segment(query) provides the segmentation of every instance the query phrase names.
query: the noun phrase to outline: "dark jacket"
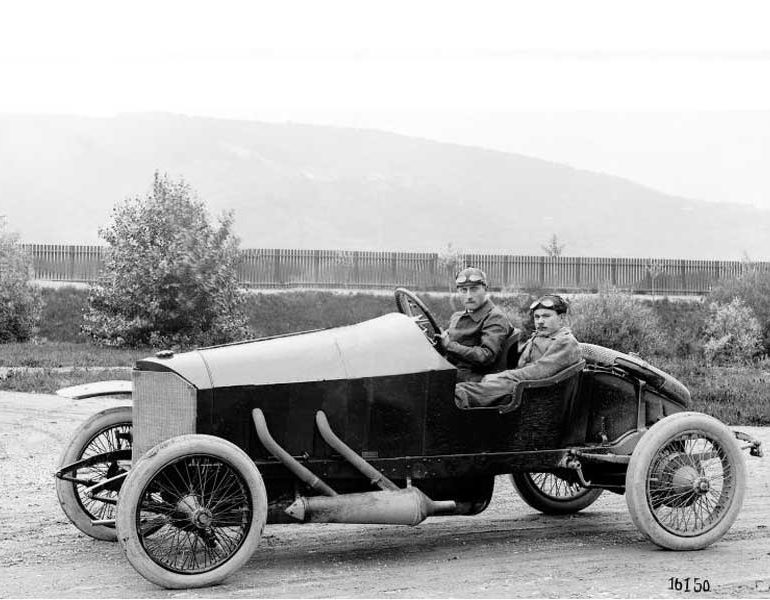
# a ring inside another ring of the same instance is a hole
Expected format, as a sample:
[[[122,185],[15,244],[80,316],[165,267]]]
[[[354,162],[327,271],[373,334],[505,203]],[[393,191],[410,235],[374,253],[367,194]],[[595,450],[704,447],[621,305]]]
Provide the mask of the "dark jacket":
[[[504,342],[513,329],[509,320],[505,315],[491,300],[487,299],[483,305],[473,312],[461,311],[455,312],[450,319],[448,330],[450,340],[446,347],[447,359],[458,368],[458,380],[479,380],[495,363],[499,356]]]

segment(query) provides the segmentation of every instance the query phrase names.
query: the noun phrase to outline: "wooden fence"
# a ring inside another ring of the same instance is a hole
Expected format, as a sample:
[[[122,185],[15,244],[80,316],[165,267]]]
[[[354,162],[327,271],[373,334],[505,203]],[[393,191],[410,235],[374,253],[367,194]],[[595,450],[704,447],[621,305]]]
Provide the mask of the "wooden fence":
[[[541,288],[568,292],[593,291],[607,285],[637,293],[652,293],[661,295],[706,294],[718,280],[739,274],[748,266],[743,262],[672,259],[518,256],[514,255],[467,254],[462,257],[465,264],[481,267],[488,274],[491,289],[514,288]],[[239,272],[243,286],[257,288],[319,288],[390,289],[400,286],[422,291],[447,291],[453,288],[453,270],[435,253],[382,252],[362,251],[268,249],[243,249]],[[82,246],[29,244],[24,247],[32,254],[36,279],[63,282],[93,282],[99,274],[106,248],[101,246]],[[753,268],[770,271],[770,262],[750,263]]]

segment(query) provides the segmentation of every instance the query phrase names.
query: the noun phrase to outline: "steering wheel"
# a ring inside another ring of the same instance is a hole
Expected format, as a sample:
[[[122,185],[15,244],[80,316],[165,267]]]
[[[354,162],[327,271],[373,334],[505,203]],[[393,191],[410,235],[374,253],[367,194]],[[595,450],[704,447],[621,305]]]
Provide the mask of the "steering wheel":
[[[395,297],[397,309],[402,313],[413,319],[418,326],[422,329],[428,340],[437,349],[441,348],[436,339],[436,336],[440,336],[443,332],[436,320],[427,307],[414,293],[405,288],[397,288],[395,291]]]

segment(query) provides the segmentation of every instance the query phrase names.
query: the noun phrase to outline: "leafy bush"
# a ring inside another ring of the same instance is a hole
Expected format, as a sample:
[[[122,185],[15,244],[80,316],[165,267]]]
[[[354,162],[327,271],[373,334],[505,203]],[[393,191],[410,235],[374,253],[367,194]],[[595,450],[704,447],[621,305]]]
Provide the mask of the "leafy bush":
[[[0,217],[0,343],[19,341],[26,341],[34,335],[40,318],[41,302],[39,289],[31,284],[32,274],[32,263],[31,258],[18,243],[18,235],[7,231],[5,217]]]
[[[238,241],[232,232],[232,216],[228,214],[220,218],[218,227],[211,226],[204,203],[192,197],[192,191],[184,181],[174,182],[156,172],[151,193],[145,198],[128,199],[114,208],[110,225],[99,233],[109,245],[104,270],[90,292],[88,312],[85,317],[84,331],[101,343],[118,346],[185,347],[221,343],[247,337],[246,321],[240,310],[244,295],[239,289],[236,269],[239,258]]]
[[[521,330],[524,338],[528,337],[534,330],[534,323],[529,311],[529,307],[531,303],[545,293],[538,289],[520,291],[509,289],[500,297],[493,297],[493,301],[499,306],[509,319],[515,328]]]
[[[691,410],[702,412],[716,417],[729,425],[745,425],[766,426],[770,425],[770,404],[765,391],[770,383],[770,370],[754,363],[750,366],[706,366],[701,359],[673,357],[656,360],[656,366],[671,374],[687,386],[693,396]]]
[[[761,349],[761,327],[752,310],[740,298],[735,298],[728,304],[721,305],[715,302],[710,305],[711,319],[706,323],[705,333],[704,355],[709,363],[734,363],[747,362],[758,354]]]
[[[666,298],[654,302],[653,307],[658,317],[661,328],[666,333],[668,353],[675,356],[686,357],[699,357],[703,355],[704,337],[704,328],[709,316],[708,305],[700,300],[691,299],[678,301],[672,301]]]
[[[714,287],[708,298],[709,303],[714,302],[721,304],[728,304],[736,298],[740,298],[746,305],[752,309],[760,325],[762,332],[762,345],[766,353],[770,351],[770,273],[749,264],[742,274],[737,277],[720,281],[718,285]]]
[[[83,316],[88,308],[88,290],[83,288],[77,288],[71,285],[57,288],[45,288],[41,289],[42,307],[38,336],[42,340],[52,340],[62,342],[77,342],[85,339],[81,329],[83,322]]]
[[[573,332],[579,341],[601,345],[623,352],[633,352],[643,355],[662,353],[665,343],[659,320],[654,310],[648,303],[635,299],[631,295],[610,289],[602,291],[595,295],[576,297],[571,304],[571,324]]]

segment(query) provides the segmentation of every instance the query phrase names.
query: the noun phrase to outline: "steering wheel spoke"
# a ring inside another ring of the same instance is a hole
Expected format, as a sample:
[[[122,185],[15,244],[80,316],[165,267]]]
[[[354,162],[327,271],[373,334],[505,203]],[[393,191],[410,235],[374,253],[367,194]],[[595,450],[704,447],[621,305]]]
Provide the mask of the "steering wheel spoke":
[[[396,305],[398,310],[409,317],[421,328],[429,342],[440,351],[440,346],[437,342],[437,336],[442,336],[442,330],[432,314],[424,303],[412,292],[404,288],[397,288],[395,292]]]

